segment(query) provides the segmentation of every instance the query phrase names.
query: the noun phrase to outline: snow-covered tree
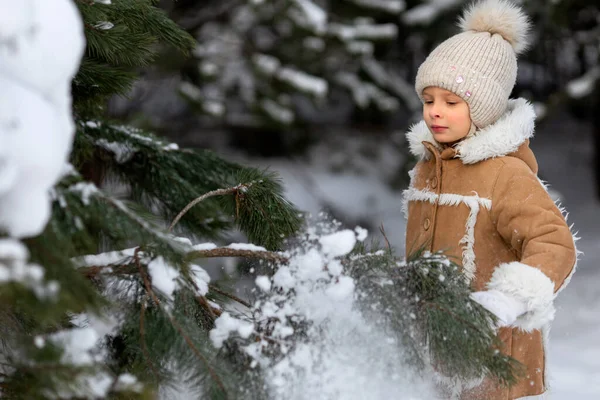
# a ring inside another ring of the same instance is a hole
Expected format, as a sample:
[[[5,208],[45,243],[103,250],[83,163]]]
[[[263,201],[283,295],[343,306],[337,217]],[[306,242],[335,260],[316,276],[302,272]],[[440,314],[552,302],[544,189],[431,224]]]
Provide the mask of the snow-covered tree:
[[[205,338],[218,310],[208,294],[209,276],[193,262],[200,257],[236,254],[237,249],[201,250],[172,233],[178,232],[196,240],[217,240],[236,225],[253,242],[274,250],[300,226],[300,215],[281,195],[281,186],[273,174],[226,162],[210,152],[183,150],[146,132],[103,119],[103,105],[110,94],[125,94],[136,76],[136,69],[152,61],[161,45],[171,45],[186,53],[195,42],[150,1],[128,0],[101,1],[42,0],[23,3],[3,1],[2,27],[0,32],[3,69],[0,74],[5,89],[1,96],[2,170],[2,212],[0,223],[5,234],[1,241],[0,292],[3,306],[0,315],[0,379],[3,398],[102,398],[148,394],[183,369],[197,381],[219,367]],[[202,202],[182,213],[186,205],[203,195]]]
[[[398,37],[398,27],[394,22],[405,6],[403,0],[346,0],[328,1],[306,0],[274,0],[264,1],[248,0],[236,3],[216,19],[196,23],[198,43],[192,54],[198,61],[198,68],[180,88],[181,92],[198,106],[201,111],[222,119],[227,126],[241,127],[306,125],[315,122],[329,120],[323,112],[335,108],[334,104],[349,99],[359,109],[373,108],[385,114],[395,112],[402,106],[413,111],[419,106],[411,85],[392,69],[379,61],[378,52],[386,52]],[[198,12],[200,18],[212,5],[208,4]]]

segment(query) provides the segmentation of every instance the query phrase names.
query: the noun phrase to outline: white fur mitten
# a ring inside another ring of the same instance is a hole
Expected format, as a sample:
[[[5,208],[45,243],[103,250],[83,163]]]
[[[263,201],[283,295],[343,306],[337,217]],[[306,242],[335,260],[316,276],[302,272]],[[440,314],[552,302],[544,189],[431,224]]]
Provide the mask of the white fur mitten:
[[[471,293],[470,297],[489,311],[495,315],[498,319],[497,327],[509,326],[514,324],[518,317],[527,311],[525,303],[511,296],[507,295],[500,291],[496,290],[488,290]]]

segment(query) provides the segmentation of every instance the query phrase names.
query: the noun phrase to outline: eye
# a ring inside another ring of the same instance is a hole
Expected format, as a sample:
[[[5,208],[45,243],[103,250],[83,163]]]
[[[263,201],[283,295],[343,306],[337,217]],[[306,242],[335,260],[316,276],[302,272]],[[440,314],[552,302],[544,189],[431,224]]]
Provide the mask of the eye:
[[[433,104],[433,101],[429,100],[425,100],[424,103],[425,104]]]
[[[455,102],[447,102],[448,105],[452,106],[458,104]]]

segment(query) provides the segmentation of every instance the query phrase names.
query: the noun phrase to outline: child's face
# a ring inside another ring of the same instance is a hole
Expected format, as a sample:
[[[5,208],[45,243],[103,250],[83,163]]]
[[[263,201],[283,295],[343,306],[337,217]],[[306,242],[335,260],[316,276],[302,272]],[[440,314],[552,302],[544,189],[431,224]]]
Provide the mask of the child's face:
[[[470,132],[471,122],[469,107],[467,103],[455,94],[442,88],[432,86],[424,89],[423,94],[424,103],[423,106],[423,117],[430,131],[438,143],[450,143],[455,142],[465,137]]]

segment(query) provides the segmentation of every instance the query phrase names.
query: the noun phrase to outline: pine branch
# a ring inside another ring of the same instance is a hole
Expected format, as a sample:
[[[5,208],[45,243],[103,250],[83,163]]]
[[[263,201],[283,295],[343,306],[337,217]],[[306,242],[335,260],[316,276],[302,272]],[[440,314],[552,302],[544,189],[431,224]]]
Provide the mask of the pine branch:
[[[502,384],[511,385],[520,378],[522,370],[520,363],[498,351],[501,345],[492,326],[494,316],[470,299],[471,288],[465,283],[458,265],[439,254],[430,254],[421,249],[413,254],[404,264],[389,253],[383,252],[367,256],[355,254],[344,264],[355,280],[357,287],[366,302],[360,306],[367,314],[375,312],[373,322],[387,327],[398,336],[398,340],[409,358],[409,364],[424,367],[430,355],[434,365],[440,367],[443,374],[464,379],[478,378],[483,373],[495,378]]]
[[[241,184],[234,187],[222,189],[215,190],[205,194],[197,198],[188,204],[175,218],[169,226],[168,231],[171,231],[173,228],[181,218],[186,213],[195,205],[206,199],[214,196],[218,196],[236,193],[236,194],[240,191],[245,191],[251,184]]]
[[[145,337],[144,318],[146,310],[146,299],[142,299],[141,305],[140,320],[140,339],[142,346],[142,350],[147,363],[154,376],[157,381],[158,379],[158,374],[154,367],[153,363],[149,354]]]
[[[259,251],[225,248],[224,247],[207,250],[198,250],[187,253],[187,258],[191,260],[197,258],[231,257],[240,257],[254,259],[258,259],[281,263],[288,263],[288,258],[277,253],[268,251]]]
[[[252,308],[252,305],[249,303],[234,295],[224,291],[220,289],[214,285],[209,285],[210,290],[229,298],[245,306],[250,309]]]
[[[76,4],[84,21],[87,50],[79,72],[74,81],[73,89],[74,107],[78,115],[100,115],[107,99],[112,95],[125,95],[137,77],[140,67],[149,65],[166,46],[171,46],[187,56],[196,43],[193,37],[182,29],[151,1],[129,0],[119,0],[106,5],[86,0],[77,0]],[[112,26],[108,29],[97,27],[98,22],[108,22]]]
[[[134,258],[139,270],[140,276],[142,277],[146,291],[150,296],[158,308],[167,316],[173,327],[181,336],[196,356],[202,361],[212,378],[222,391],[225,396],[227,392],[220,378],[212,368],[208,361],[198,350],[188,335],[183,330],[171,314],[166,311],[162,306],[160,301],[152,289],[150,281],[142,266],[138,256],[139,248],[135,250]]]
[[[173,221],[172,228],[181,226],[197,236],[219,239],[223,230],[231,228],[233,223],[247,236],[250,242],[272,249],[280,248],[284,239],[295,233],[302,224],[302,216],[297,209],[283,197],[283,188],[279,178],[276,174],[245,167],[224,160],[209,151],[180,149],[176,146],[138,129],[89,121],[85,125],[80,125],[74,146],[73,161],[76,167],[81,167],[85,160],[96,155],[107,172],[118,182],[122,182],[131,188],[131,199],[158,211],[163,218]],[[217,190],[228,187],[240,189],[233,192],[234,196],[222,196],[214,200]],[[192,206],[189,199],[197,199]],[[201,197],[210,192],[215,192],[205,197]]]

